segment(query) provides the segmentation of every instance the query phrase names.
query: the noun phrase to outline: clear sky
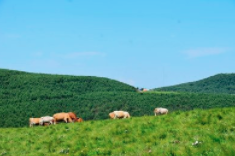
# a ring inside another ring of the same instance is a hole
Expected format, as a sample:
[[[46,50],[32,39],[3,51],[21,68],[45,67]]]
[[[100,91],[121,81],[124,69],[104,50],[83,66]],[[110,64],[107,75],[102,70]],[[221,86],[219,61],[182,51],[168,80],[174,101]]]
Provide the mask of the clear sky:
[[[135,87],[152,89],[155,88],[199,80],[220,73],[234,73],[235,69],[235,0],[166,0],[162,1],[154,0],[0,0],[0,68],[17,70],[38,73],[44,73],[83,76],[91,76],[106,77],[127,83]]]

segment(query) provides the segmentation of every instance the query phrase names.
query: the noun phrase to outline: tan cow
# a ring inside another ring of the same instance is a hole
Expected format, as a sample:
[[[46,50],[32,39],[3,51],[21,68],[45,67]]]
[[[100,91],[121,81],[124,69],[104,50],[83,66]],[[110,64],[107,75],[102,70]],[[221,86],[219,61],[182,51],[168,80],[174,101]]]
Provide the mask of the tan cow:
[[[39,125],[41,118],[29,118],[29,126],[32,127],[35,125]]]
[[[114,114],[114,118],[112,119],[120,118],[118,119],[123,118],[130,118],[130,114],[128,112],[124,111],[115,111],[113,112]]]
[[[61,113],[57,113],[53,115],[54,120],[54,124],[55,124],[59,121],[65,121],[66,123],[70,122],[74,122],[73,121],[70,117],[68,113],[62,112]]]
[[[168,109],[164,108],[155,108],[155,111],[154,109],[155,116],[158,114],[162,115],[163,114],[168,114]]]

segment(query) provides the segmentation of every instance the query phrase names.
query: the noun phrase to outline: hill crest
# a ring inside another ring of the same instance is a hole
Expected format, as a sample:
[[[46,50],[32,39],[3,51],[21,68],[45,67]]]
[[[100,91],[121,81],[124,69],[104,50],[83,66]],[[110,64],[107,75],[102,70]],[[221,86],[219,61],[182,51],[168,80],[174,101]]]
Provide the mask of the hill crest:
[[[205,93],[220,93],[231,94],[235,94],[235,73],[227,74],[229,73],[225,73],[221,74],[217,74],[204,79],[193,82],[184,83],[176,85],[166,87],[156,88],[152,90],[159,91],[169,91],[186,92]]]

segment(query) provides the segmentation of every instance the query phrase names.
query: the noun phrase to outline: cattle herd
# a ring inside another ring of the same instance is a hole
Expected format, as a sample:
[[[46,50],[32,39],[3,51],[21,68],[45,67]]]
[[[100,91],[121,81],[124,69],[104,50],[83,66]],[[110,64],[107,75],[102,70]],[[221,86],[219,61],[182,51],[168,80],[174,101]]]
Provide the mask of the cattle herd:
[[[49,116],[45,116],[40,118],[29,118],[29,126],[32,127],[35,125],[47,126],[48,125],[55,124],[59,122],[71,123],[78,122],[83,122],[83,120],[82,118],[78,118],[74,112],[70,112],[66,113],[64,112],[60,112],[62,113],[57,113],[52,116],[54,117]],[[114,111],[108,114],[111,119],[119,119],[130,118],[130,114],[128,112],[124,111]],[[154,111],[155,116],[159,114],[166,114],[168,113],[168,109],[164,108],[155,108]]]
[[[77,122],[82,122],[83,120],[82,118],[78,118],[74,112],[69,112],[67,113],[63,112],[61,113],[57,113],[52,116],[54,117],[49,116],[45,116],[40,118],[29,118],[29,126],[31,127],[35,125],[48,126],[46,125],[56,124],[57,122],[61,122],[61,121],[66,123]]]

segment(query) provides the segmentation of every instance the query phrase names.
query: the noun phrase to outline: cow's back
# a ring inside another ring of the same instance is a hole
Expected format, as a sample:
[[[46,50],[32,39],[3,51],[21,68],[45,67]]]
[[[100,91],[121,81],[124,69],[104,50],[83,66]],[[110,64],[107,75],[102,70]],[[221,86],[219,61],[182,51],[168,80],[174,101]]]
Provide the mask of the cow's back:
[[[30,123],[39,124],[40,120],[40,118],[29,118],[29,121]]]
[[[123,118],[125,115],[124,111],[114,111],[115,116],[118,118]]]
[[[53,115],[53,118],[56,120],[63,120],[65,118],[69,117],[68,113],[60,112],[62,113],[57,113]]]

